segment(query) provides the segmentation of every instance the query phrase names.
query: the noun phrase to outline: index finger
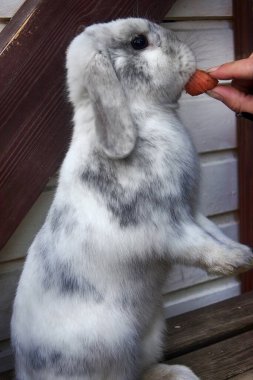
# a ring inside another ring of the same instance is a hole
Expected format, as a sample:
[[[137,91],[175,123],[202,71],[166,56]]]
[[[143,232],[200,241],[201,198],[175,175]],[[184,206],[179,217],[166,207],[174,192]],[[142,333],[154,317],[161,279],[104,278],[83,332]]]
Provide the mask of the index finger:
[[[253,80],[253,54],[250,54],[252,55],[248,58],[226,63],[216,68],[215,68],[208,70],[209,73],[212,77],[223,80],[230,79],[242,79]]]

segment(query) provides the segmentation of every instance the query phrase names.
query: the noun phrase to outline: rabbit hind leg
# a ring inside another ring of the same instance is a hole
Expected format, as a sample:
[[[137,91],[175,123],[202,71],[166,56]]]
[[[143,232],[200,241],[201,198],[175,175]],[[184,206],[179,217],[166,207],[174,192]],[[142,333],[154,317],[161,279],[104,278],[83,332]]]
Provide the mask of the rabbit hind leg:
[[[180,365],[175,365],[157,364],[145,372],[142,378],[142,380],[200,380],[188,367]]]
[[[152,365],[158,362],[162,358],[163,352],[163,345],[165,325],[165,321],[162,309],[162,306],[153,320],[147,333],[144,338],[142,342],[141,368],[144,369],[148,368]]]

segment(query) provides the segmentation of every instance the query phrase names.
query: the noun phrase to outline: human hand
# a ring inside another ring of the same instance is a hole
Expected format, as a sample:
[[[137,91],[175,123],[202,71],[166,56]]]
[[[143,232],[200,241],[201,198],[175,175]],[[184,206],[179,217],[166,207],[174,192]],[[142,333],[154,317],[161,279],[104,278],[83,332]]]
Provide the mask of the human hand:
[[[231,109],[237,113],[247,112],[253,114],[253,52],[249,58],[243,59],[228,63],[222,65],[208,70],[209,74],[213,77],[221,80],[225,80],[232,79],[231,85],[220,85],[216,86],[213,90],[207,92],[210,96],[216,99],[221,101],[225,104]]]

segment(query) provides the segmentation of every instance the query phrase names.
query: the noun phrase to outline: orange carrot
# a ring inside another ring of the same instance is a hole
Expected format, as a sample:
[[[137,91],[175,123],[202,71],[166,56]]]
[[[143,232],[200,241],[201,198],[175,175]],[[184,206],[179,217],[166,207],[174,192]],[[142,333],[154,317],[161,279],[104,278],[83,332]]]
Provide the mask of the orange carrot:
[[[206,91],[211,90],[215,87],[216,87],[218,83],[217,79],[213,78],[206,72],[202,70],[197,69],[185,86],[185,89],[187,93],[193,96],[196,96],[206,92]]]

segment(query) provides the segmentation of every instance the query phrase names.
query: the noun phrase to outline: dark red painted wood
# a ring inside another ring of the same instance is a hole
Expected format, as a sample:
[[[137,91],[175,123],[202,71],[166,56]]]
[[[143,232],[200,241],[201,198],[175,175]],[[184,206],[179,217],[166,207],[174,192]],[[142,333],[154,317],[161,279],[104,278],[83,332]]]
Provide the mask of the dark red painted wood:
[[[105,0],[101,1],[89,0],[27,0],[0,35],[0,248],[4,245],[24,216],[42,191],[50,176],[54,174],[62,160],[70,139],[71,131],[71,110],[67,100],[65,85],[65,50],[71,40],[83,26],[96,22],[106,21],[120,17],[137,16],[150,18],[157,21],[161,20],[174,2],[173,0]]]
[[[238,119],[237,122],[239,159],[239,199],[240,221],[240,238],[242,242],[253,247],[253,122],[243,119]],[[248,57],[253,51],[253,4],[252,0],[247,0],[243,1],[237,0],[233,0],[234,14],[234,21],[235,51],[236,59]],[[245,292],[253,289],[253,271],[249,271],[242,275],[242,291]]]

